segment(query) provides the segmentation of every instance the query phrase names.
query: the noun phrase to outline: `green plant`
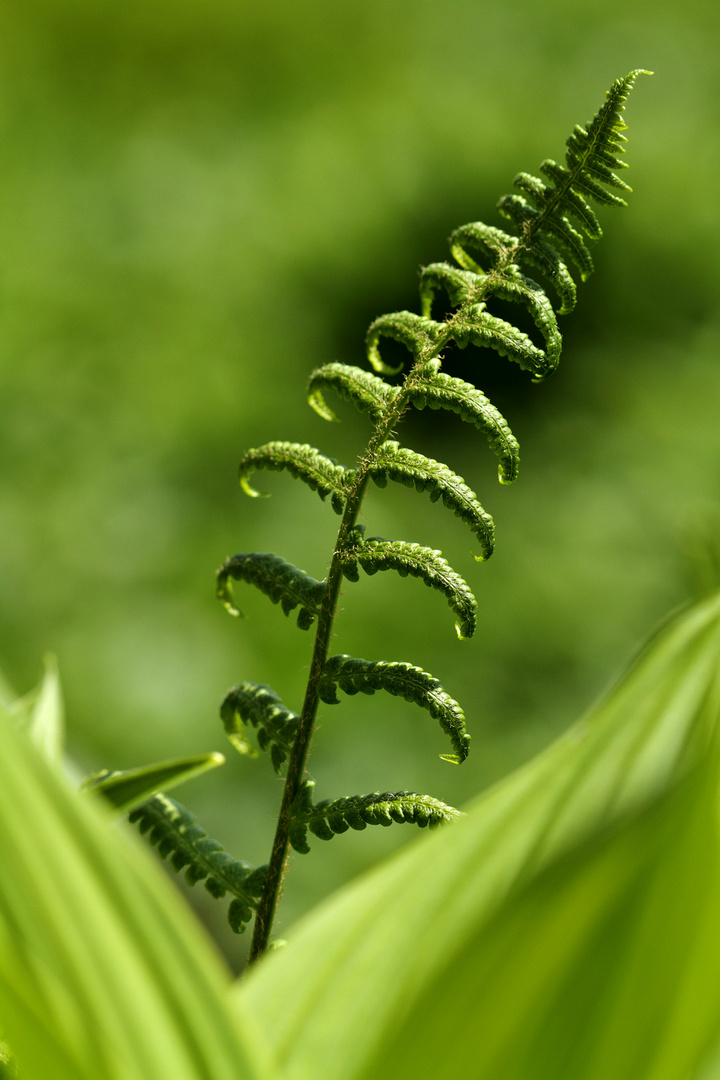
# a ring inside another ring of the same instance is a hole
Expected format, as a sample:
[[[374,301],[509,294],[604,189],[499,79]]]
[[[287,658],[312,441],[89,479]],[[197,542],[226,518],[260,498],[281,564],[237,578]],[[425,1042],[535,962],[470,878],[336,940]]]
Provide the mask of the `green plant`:
[[[111,811],[130,810],[173,864],[217,894],[232,894],[231,917],[238,926],[266,904],[257,952],[268,935],[274,871],[265,874],[227,857],[182,808],[157,791],[221,763],[214,754],[91,778],[80,798],[58,773],[62,707],[52,664],[39,694],[15,702],[6,693],[0,735],[0,1034],[16,1052],[22,1078],[106,1078],[217,1077],[349,1080],[511,1076],[531,1080],[555,1076],[624,1080],[713,1080],[720,1046],[720,832],[718,828],[720,595],[715,593],[669,620],[605,699],[552,747],[467,807],[463,819],[407,848],[310,915],[289,947],[266,959],[234,988],[193,919],[130,832],[106,828]],[[539,248],[568,306],[571,279],[539,241],[540,223],[578,246],[555,221],[549,199],[525,176],[535,207],[509,196],[503,206],[521,224],[518,238],[479,226],[459,231],[460,268],[432,267],[424,275],[427,290],[442,282],[459,311],[444,323],[406,313],[377,320],[370,332],[371,355],[382,332],[397,336],[414,351],[415,362],[399,388],[333,364],[310,382],[316,407],[326,411],[321,389],[333,384],[378,413],[368,449],[356,472],[331,470],[314,450],[251,452],[243,464],[292,468],[340,499],[343,521],[333,561],[335,589],[362,568],[414,568],[450,598],[463,634],[471,628],[469,591],[448,568],[437,580],[438,557],[412,545],[365,538],[355,522],[363,482],[373,475],[418,480],[442,497],[445,466],[423,473],[417,457],[385,444],[404,404],[461,402],[463,419],[476,392],[440,375],[434,362],[451,335],[497,343],[498,320],[473,307],[482,288],[529,301],[550,351],[558,347],[551,307],[515,267]],[[304,848],[308,831],[323,836],[387,816],[449,814],[425,796],[369,796],[313,806],[304,768],[303,730],[311,731],[315,711],[294,718],[269,689],[244,683],[227,697],[222,714],[231,739],[246,751],[244,724],[254,725],[277,770],[289,763],[277,849]],[[250,555],[229,560],[220,573],[220,594],[229,602],[228,577],[252,582],[318,628],[308,692],[313,708],[341,689],[405,689],[416,668],[326,659],[321,630],[336,612],[330,583],[313,582],[277,557]],[[612,180],[620,109],[637,72],[614,84],[597,122],[604,139],[593,147],[595,176],[584,176],[585,192]],[[458,759],[468,747],[461,722],[433,684]],[[509,327],[502,346],[532,358],[534,346]],[[466,254],[470,239],[493,259],[485,276]],[[566,191],[561,201],[593,226],[585,205]],[[0,1075],[12,1067],[0,1043]],[[412,695],[428,691],[427,678],[419,677]],[[586,273],[590,267],[581,248],[574,255]],[[543,170],[562,185],[557,165]]]
[[[340,363],[328,363],[311,374],[308,391],[310,405],[327,421],[337,420],[325,399],[331,390],[368,414],[373,429],[356,467],[346,468],[307,444],[273,442],[247,452],[239,467],[240,484],[250,497],[261,495],[249,482],[258,469],[285,470],[317,492],[342,518],[326,579],[319,581],[273,553],[242,553],[229,558],[217,572],[218,597],[237,616],[231,582],[251,583],[289,614],[297,611],[297,625],[305,630],[315,626],[315,641],[301,713],[295,714],[265,685],[244,681],[228,692],[220,712],[230,741],[242,754],[254,752],[245,732],[254,726],[260,750],[268,751],[276,773],[287,772],[274,842],[267,869],[234,864],[231,883],[210,873],[203,848],[211,842],[178,804],[159,795],[131,814],[177,870],[184,869],[190,881],[203,879],[216,895],[234,892],[229,914],[232,928],[242,930],[254,909],[256,916],[250,961],[266,951],[290,847],[307,854],[309,833],[326,840],[348,829],[405,822],[432,827],[457,817],[457,810],[418,792],[378,792],[313,803],[315,782],[306,775],[306,763],[319,704],[339,704],[338,692],[374,694],[378,689],[416,703],[437,719],[453,746],[445,760],[460,764],[468,755],[469,741],[463,710],[433,675],[407,662],[359,659],[343,654],[329,655],[342,583],[389,570],[416,577],[445,597],[455,615],[458,637],[471,637],[476,627],[476,600],[467,582],[433,548],[366,534],[358,519],[370,480],[383,488],[390,481],[414,488],[441,502],[467,525],[480,546],[479,562],[493,554],[494,523],[469,486],[447,466],[400,445],[392,436],[408,409],[445,409],[482,431],[497,458],[500,483],[509,484],[519,475],[519,446],[503,417],[478,388],[441,371],[442,352],[450,345],[487,347],[521,366],[539,383],[557,368],[562,343],[555,309],[543,286],[526,273],[540,273],[555,289],[559,315],[573,310],[577,288],[565,260],[572,262],[583,281],[594,267],[586,239],[599,239],[602,230],[589,200],[605,205],[626,205],[617,192],[630,190],[614,171],[623,167],[623,109],[640,70],[614,82],[601,109],[586,129],[577,126],[568,140],[564,165],[548,159],[540,165],[545,181],[522,172],[513,181],[520,194],[505,195],[498,204],[513,233],[477,222],[458,228],[449,239],[455,264],[435,263],[424,268],[420,280],[422,314],[400,311],[375,319],[367,334],[367,356],[376,374]],[[399,384],[391,384],[381,376],[397,376],[404,366],[391,367],[381,357],[380,342],[390,337],[409,350],[412,362]],[[524,307],[534,324],[537,340],[487,309],[496,300]],[[441,322],[431,314],[438,292],[447,294],[452,310]]]

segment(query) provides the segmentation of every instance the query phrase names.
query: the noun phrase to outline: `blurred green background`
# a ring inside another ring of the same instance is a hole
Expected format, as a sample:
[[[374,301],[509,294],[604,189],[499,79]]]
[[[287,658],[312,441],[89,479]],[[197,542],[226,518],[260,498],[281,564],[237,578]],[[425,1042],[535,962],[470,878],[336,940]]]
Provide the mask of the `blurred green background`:
[[[247,3],[228,0],[5,0],[0,11],[0,238],[0,375],[3,395],[0,551],[2,665],[19,691],[37,682],[43,651],[57,653],[66,696],[71,754],[86,768],[114,767],[225,747],[216,709],[228,686],[243,678],[270,683],[293,708],[300,702],[312,640],[259,594],[237,590],[248,619],[234,622],[214,599],[214,570],[229,553],[271,549],[322,578],[338,522],[330,507],[285,475],[260,478],[274,499],[251,502],[236,487],[236,465],[244,450],[274,438],[310,442],[349,464],[364,443],[366,420],[339,406],[344,423],[328,426],[304,405],[309,370],[329,360],[363,364],[364,329],[381,312],[417,307],[417,267],[447,257],[446,237],[455,226],[476,219],[500,225],[494,206],[519,169],[535,172],[544,156],[560,157],[572,126],[593,116],[613,79],[638,66],[656,71],[637,84],[628,105],[630,210],[605,210],[596,268],[564,330],[565,350],[559,373],[539,388],[513,366],[478,352],[449,356],[447,370],[475,380],[502,409],[521,442],[524,464],[517,485],[501,489],[484,438],[452,417],[422,412],[408,422],[402,439],[465,475],[497,522],[497,550],[485,567],[471,561],[467,531],[451,515],[404,488],[370,492],[365,518],[369,531],[439,546],[479,596],[480,628],[472,642],[457,643],[445,603],[415,581],[375,577],[346,588],[335,649],[370,658],[407,659],[434,672],[464,705],[473,739],[471,758],[459,769],[438,760],[448,747],[436,724],[414,706],[378,696],[325,709],[311,762],[319,798],[386,788],[416,788],[458,805],[541,747],[585,709],[661,617],[696,588],[690,552],[713,540],[720,489],[720,261],[718,4],[530,2],[368,0]],[[179,796],[232,852],[256,863],[266,861],[280,788],[266,763],[230,757],[226,767],[186,787]],[[348,835],[293,861],[279,932],[320,897],[413,833],[394,828]],[[237,966],[246,944],[224,929],[223,912],[200,888],[192,896]]]

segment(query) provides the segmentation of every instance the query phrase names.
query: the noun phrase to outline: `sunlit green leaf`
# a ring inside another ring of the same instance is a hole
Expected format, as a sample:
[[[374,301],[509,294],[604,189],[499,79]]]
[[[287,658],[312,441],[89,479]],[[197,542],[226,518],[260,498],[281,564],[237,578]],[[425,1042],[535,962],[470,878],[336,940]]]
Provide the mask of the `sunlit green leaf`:
[[[225,757],[217,752],[170,760],[119,772],[103,771],[87,778],[82,789],[101,793],[118,812],[126,812],[138,806],[155,793],[169,790],[224,763]]]
[[[29,743],[5,721],[0,722],[0,1004],[2,1035],[17,1056],[23,1080],[255,1080],[268,1075],[245,1022],[226,1008],[229,976],[187,910],[150,857],[129,835],[107,827],[97,805],[70,792],[59,776],[53,775]]]
[[[670,1080],[692,1075],[720,1030],[720,947],[716,729],[720,683],[720,598],[718,594],[665,626],[609,695],[552,747],[471,805],[464,820],[412,845],[324,905],[300,926],[287,949],[266,959],[237,994],[264,1025],[290,1080],[309,1080],[322,1059],[324,1080],[368,1080],[372,1077],[472,1078]]]

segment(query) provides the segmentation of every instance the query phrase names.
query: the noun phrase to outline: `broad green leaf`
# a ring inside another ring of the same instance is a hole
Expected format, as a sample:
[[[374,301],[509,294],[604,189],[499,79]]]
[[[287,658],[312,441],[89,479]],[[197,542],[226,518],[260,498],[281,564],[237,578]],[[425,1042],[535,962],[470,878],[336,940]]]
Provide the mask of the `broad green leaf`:
[[[407,1080],[411,1077],[552,1080],[676,1080],[690,1076],[716,1039],[720,1023],[720,865],[718,851],[716,730],[720,695],[720,596],[716,595],[666,624],[608,696],[552,747],[470,805],[465,819],[413,844],[311,914],[290,938],[290,947],[265,959],[235,995],[264,1027],[289,1080],[310,1080],[321,1060],[323,1080]]]
[[[83,784],[82,789],[100,793],[119,812],[130,811],[158,792],[169,790],[225,763],[225,757],[217,751],[178,759],[174,759],[118,772],[101,772],[88,777]]]
[[[228,1009],[229,974],[160,869],[131,834],[108,827],[99,802],[81,799],[49,768],[27,740],[2,719],[0,729],[0,1033],[17,1057],[23,1080],[263,1080],[269,1075],[247,1021]]]
[[[720,1030],[720,983],[716,977],[720,960],[720,870],[717,811],[717,772],[698,769],[678,787],[622,824],[580,846],[545,870],[483,925],[477,925],[446,965],[441,966],[407,1017],[400,1016],[381,1050],[358,1076],[431,1077],[435,1080],[453,1080],[457,1077],[587,1080],[672,1080],[693,1077]]]

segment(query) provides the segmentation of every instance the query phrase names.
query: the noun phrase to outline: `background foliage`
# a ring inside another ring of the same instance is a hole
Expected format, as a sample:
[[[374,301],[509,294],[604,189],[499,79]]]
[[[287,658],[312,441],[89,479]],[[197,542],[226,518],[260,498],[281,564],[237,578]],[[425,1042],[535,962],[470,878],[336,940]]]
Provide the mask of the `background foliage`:
[[[558,155],[573,124],[593,116],[611,79],[639,65],[657,72],[637,87],[629,106],[631,211],[606,214],[597,270],[567,325],[561,370],[541,388],[490,355],[449,359],[449,370],[477,380],[507,416],[521,443],[524,464],[516,487],[498,488],[491,454],[452,418],[425,413],[414,419],[411,444],[465,474],[497,521],[498,545],[490,564],[473,571],[463,530],[408,492],[374,492],[367,505],[370,530],[442,547],[458,570],[471,574],[482,616],[475,640],[458,645],[443,604],[415,582],[366,580],[353,587],[337,638],[338,651],[411,660],[434,671],[464,706],[475,740],[462,770],[440,763],[441,735],[409,705],[365,698],[325,717],[311,763],[321,797],[389,787],[427,790],[457,805],[546,743],[584,708],[657,619],[694,589],[685,552],[699,547],[716,510],[720,470],[715,434],[720,394],[718,303],[718,18],[716,4],[611,3],[589,11],[567,2],[507,4],[394,0],[250,4],[224,0],[6,1],[2,16],[0,83],[1,194],[0,367],[3,394],[0,569],[2,659],[11,681],[22,691],[37,681],[40,654],[54,649],[63,675],[72,752],[85,768],[125,767],[158,758],[226,748],[216,710],[226,688],[243,677],[268,682],[293,706],[303,688],[311,642],[263,598],[242,594],[250,621],[233,624],[213,597],[213,570],[235,550],[275,550],[320,578],[337,524],[334,513],[285,476],[266,479],[277,497],[259,506],[243,499],[234,472],[243,450],[273,438],[309,441],[349,463],[368,429],[349,407],[332,429],[303,405],[310,368],[328,360],[361,363],[364,328],[379,313],[417,305],[416,267],[446,256],[446,237],[454,226],[476,218],[497,223],[493,206],[516,172]],[[278,794],[263,769],[233,758],[182,796],[232,852],[257,863],[266,859]],[[374,830],[296,860],[282,913],[286,924],[328,890],[405,837],[402,830]]]

